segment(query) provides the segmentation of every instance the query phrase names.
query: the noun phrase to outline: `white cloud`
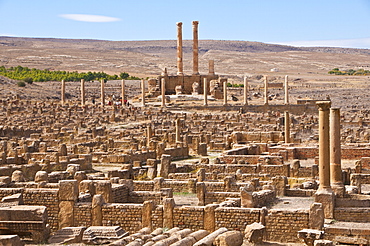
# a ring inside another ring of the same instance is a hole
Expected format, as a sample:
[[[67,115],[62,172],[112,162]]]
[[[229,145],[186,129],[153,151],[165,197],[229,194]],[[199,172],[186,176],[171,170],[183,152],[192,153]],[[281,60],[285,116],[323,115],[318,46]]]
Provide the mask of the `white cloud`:
[[[76,14],[63,14],[59,16],[66,19],[68,19],[77,21],[90,22],[111,22],[120,21],[121,19],[113,17],[97,15]]]
[[[13,37],[17,36],[17,35],[9,33],[0,33],[0,36]]]
[[[304,41],[278,42],[274,44],[277,44],[288,45],[302,47],[336,47],[351,48],[355,48],[370,49],[370,38],[361,38],[359,39],[348,39],[328,40],[320,40]]]

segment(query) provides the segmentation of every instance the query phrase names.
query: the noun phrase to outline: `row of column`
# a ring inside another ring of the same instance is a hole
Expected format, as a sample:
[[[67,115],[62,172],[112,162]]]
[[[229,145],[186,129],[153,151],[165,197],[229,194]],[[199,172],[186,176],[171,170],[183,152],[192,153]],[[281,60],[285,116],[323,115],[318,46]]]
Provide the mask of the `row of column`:
[[[345,189],[342,178],[341,161],[340,125],[340,108],[331,108],[331,102],[329,101],[316,102],[319,110],[319,183],[320,181],[319,187],[315,195],[315,201],[323,204],[324,210],[325,218],[333,218],[334,214],[335,199],[335,195],[343,198]]]
[[[81,90],[81,106],[85,106],[85,101],[86,103],[85,96],[85,80],[83,79],[81,79],[80,92]],[[63,79],[61,82],[61,101],[62,105],[64,105],[66,101],[65,95],[66,87],[65,82]],[[101,105],[105,106],[105,83],[103,79],[101,81]],[[121,83],[121,89],[122,103],[123,103],[125,96],[125,80],[122,80]]]

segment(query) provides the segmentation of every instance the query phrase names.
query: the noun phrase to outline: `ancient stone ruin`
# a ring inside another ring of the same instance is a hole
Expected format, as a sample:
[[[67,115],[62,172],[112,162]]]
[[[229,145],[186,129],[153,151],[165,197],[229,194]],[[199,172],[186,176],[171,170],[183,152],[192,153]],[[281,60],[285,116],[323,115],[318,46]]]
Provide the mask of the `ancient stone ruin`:
[[[251,100],[249,80],[246,76],[242,81],[245,87],[239,89],[238,101],[228,100],[227,81],[215,75],[212,60],[208,75],[200,75],[198,68],[198,21],[193,23],[193,74],[185,75],[182,66],[182,25],[178,22],[178,73],[174,75],[163,74],[156,79],[141,82],[140,88],[133,89],[127,85],[127,81],[117,81],[115,87],[109,88],[109,82],[87,83],[81,80],[80,92],[73,92],[77,99],[67,99],[65,95],[71,85],[62,81],[60,100],[25,100],[19,97],[1,99],[0,117],[2,124],[0,128],[0,245],[22,245],[26,243],[52,243],[69,244],[73,243],[147,246],[152,245],[254,245],[266,242],[301,243],[308,245],[370,245],[370,175],[369,114],[365,111],[352,114],[331,106],[332,102],[325,99],[303,103],[289,100],[288,76],[278,85],[271,83],[266,75],[263,79],[263,97]],[[275,86],[284,88],[284,100],[272,100],[268,91]],[[107,89],[112,89],[122,100],[106,97]],[[197,96],[204,93],[203,100],[180,98],[181,95]],[[91,94],[101,92],[97,104],[90,101]],[[179,98],[166,98],[175,93]]]

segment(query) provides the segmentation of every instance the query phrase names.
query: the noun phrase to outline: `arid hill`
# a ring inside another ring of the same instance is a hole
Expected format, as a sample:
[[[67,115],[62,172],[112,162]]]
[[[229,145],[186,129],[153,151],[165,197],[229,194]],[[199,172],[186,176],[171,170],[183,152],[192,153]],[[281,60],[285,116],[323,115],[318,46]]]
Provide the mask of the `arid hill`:
[[[146,41],[114,41],[74,39],[30,38],[0,37],[0,65],[9,66],[26,66],[34,68],[44,69],[78,71],[103,71],[109,73],[116,73],[125,72],[143,77],[159,75],[166,66],[170,73],[176,73],[176,40]],[[218,74],[234,76],[236,75],[270,73],[271,68],[277,68],[281,74],[291,74],[310,75],[315,74],[326,75],[329,70],[336,67],[343,69],[349,69],[368,68],[370,55],[370,50],[366,49],[333,48],[321,47],[296,47],[255,42],[241,41],[199,40],[200,58],[200,73],[208,73],[208,60],[215,59],[215,69]],[[184,65],[185,72],[192,73],[192,40],[184,40]]]

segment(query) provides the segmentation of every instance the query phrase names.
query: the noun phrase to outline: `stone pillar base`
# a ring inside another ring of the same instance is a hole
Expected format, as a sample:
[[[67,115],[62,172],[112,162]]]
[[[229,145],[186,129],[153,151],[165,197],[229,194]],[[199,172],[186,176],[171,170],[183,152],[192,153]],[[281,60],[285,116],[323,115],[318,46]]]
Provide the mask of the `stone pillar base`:
[[[324,217],[327,219],[333,219],[334,217],[335,197],[335,195],[331,188],[322,188],[317,191],[314,196],[315,200],[315,202],[320,203],[323,205],[324,213]]]
[[[345,194],[345,188],[343,184],[339,185],[331,185],[331,187],[333,190],[333,191],[337,197],[343,198]]]

